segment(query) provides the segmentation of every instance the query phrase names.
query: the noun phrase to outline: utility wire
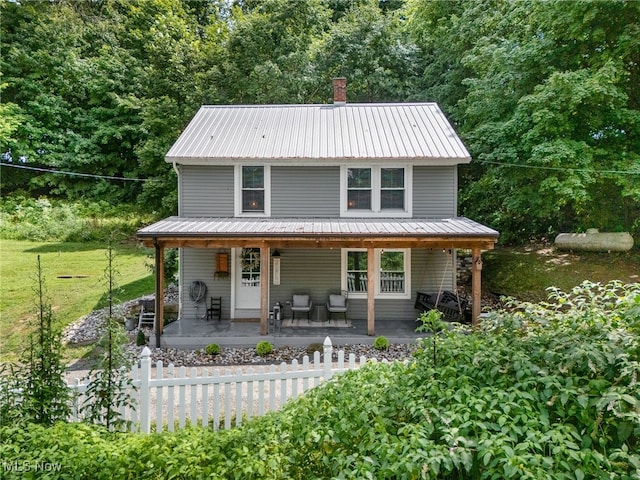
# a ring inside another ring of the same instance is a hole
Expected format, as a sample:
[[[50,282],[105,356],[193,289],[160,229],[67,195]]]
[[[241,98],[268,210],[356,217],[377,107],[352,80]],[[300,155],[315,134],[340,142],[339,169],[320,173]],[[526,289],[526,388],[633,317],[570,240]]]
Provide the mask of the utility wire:
[[[567,171],[596,174],[605,174],[628,175],[640,175],[640,171],[627,171],[605,170],[594,170],[574,168],[554,167],[549,167],[533,165],[515,164],[505,163],[490,161],[479,160],[478,163],[496,165],[510,167],[514,167],[545,170]]]
[[[112,180],[133,181],[142,182],[146,182],[148,179],[133,178],[110,176],[90,174],[73,172],[61,171],[28,166],[9,163],[0,162],[0,166],[4,166],[8,167],[44,172],[64,175],[73,176],[87,177],[94,178]]]

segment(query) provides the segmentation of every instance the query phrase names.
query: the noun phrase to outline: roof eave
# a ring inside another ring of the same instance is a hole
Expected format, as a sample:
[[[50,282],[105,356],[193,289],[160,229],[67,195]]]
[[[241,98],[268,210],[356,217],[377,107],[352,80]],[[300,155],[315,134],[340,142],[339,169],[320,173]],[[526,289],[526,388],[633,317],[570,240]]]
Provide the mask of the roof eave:
[[[217,166],[234,165],[258,161],[265,164],[276,165],[304,165],[313,164],[314,166],[329,165],[341,165],[347,163],[368,163],[391,162],[400,162],[420,166],[449,166],[461,164],[469,164],[472,160],[470,156],[460,157],[439,157],[435,158],[417,157],[360,157],[330,158],[271,158],[257,157],[227,158],[193,157],[175,157],[167,155],[164,159],[167,163],[196,166]]]

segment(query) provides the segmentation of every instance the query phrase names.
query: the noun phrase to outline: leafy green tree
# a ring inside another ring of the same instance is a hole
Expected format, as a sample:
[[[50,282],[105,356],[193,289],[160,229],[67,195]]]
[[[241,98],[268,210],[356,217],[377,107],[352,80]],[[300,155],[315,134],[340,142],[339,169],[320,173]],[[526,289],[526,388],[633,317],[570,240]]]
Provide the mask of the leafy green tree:
[[[408,21],[420,46],[429,56],[427,89],[452,117],[477,163],[461,170],[461,210],[465,214],[486,222],[503,231],[505,240],[514,240],[595,226],[604,229],[636,229],[639,210],[638,179],[640,161],[638,140],[632,133],[638,125],[638,82],[629,81],[638,78],[638,4],[634,2],[508,2],[489,0],[478,2],[445,2],[416,0],[410,3]]]
[[[123,420],[120,415],[120,409],[132,406],[132,400],[129,393],[133,387],[129,372],[132,363],[127,355],[125,346],[127,341],[127,336],[122,324],[118,320],[115,314],[114,307],[115,295],[118,288],[115,279],[117,272],[114,263],[115,254],[110,244],[107,253],[107,265],[105,272],[109,310],[105,331],[98,343],[98,347],[102,352],[98,367],[89,373],[89,384],[82,410],[87,421],[94,423],[102,424],[109,430],[123,425]]]
[[[354,2],[349,10],[333,23],[328,31],[312,45],[310,57],[311,67],[325,94],[323,103],[332,98],[331,90],[331,77],[346,77],[348,82],[348,101],[359,102],[390,101],[399,101],[414,97],[414,85],[419,78],[423,67],[417,46],[409,38],[401,28],[401,17],[393,11],[385,14],[377,0],[370,0],[359,2]]]
[[[247,2],[233,8],[230,16],[228,38],[225,42],[225,59],[220,71],[219,80],[226,97],[227,103],[256,103],[260,104],[273,103],[307,103],[313,100],[317,86],[316,79],[308,74],[308,49],[312,42],[329,27],[330,12],[323,2],[318,0],[304,0],[293,2],[285,0],[269,0],[262,2]]]
[[[24,421],[50,426],[59,421],[65,421],[70,413],[70,392],[64,379],[65,366],[63,362],[62,351],[61,331],[55,324],[53,312],[47,296],[46,285],[42,264],[38,254],[36,270],[35,287],[37,313],[33,331],[29,334],[28,345],[18,365],[11,366],[8,372],[3,372],[3,380],[0,384],[0,424],[4,425]]]

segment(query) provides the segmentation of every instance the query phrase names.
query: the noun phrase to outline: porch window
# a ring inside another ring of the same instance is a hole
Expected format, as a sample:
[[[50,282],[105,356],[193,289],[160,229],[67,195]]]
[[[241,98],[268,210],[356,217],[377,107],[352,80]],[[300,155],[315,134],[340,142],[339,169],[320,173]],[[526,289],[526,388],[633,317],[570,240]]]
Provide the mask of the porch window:
[[[410,249],[375,249],[374,254],[374,283],[376,285],[375,298],[410,298],[411,294],[410,283]],[[368,254],[366,249],[342,249],[342,269],[343,273],[342,288],[349,292],[350,297],[357,298],[366,298],[368,287]]]
[[[379,289],[380,293],[405,293],[405,264],[403,251],[392,251],[384,250],[380,252],[380,270]]]
[[[411,217],[411,194],[412,172],[411,166],[389,166],[351,167],[343,166],[341,172],[341,217],[364,217],[368,216],[397,217]]]
[[[368,262],[367,251],[356,251],[352,250],[346,252],[347,258],[347,270],[346,274],[347,278],[347,290],[350,292],[367,292],[367,278]]]
[[[238,165],[236,168],[236,203],[235,212],[236,216],[266,216],[270,215],[270,167],[259,165]]]

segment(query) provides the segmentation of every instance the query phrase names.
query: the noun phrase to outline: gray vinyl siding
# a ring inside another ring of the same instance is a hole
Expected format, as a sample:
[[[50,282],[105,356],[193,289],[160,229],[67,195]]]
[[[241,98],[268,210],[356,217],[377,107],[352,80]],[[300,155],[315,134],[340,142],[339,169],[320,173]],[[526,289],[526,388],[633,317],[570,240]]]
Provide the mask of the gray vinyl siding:
[[[284,306],[284,318],[291,318],[290,302],[293,294],[308,293],[314,302],[313,319],[316,313],[315,306],[325,306],[329,293],[340,291],[341,281],[341,249],[280,249],[281,259],[281,285],[274,285],[271,277],[269,284],[269,309],[278,301]],[[416,319],[419,313],[414,307],[416,291],[437,292],[441,289],[446,290],[454,290],[455,254],[450,255],[438,249],[431,250],[421,249],[412,251],[412,286],[411,299],[375,299],[375,319],[401,320]],[[207,286],[207,303],[210,296],[222,296],[222,319],[231,318],[230,308],[231,298],[231,276],[213,278],[216,252],[229,250],[183,248],[181,252],[181,315],[186,318],[202,317],[206,311],[205,304],[200,304],[196,311],[196,304],[189,298],[189,285],[196,280],[203,281]],[[367,319],[367,300],[351,298],[349,302],[348,319]],[[326,319],[326,310],[322,307],[321,316]]]
[[[230,318],[231,275],[224,277],[218,276],[214,278],[216,252],[223,252],[230,253],[229,249],[209,249],[183,248],[180,255],[181,273],[180,284],[181,306],[181,316],[187,318],[199,318],[206,314],[206,309],[211,296],[222,297],[222,319]],[[207,286],[206,302],[197,304],[192,301],[189,295],[191,283],[197,280],[204,282]]]
[[[294,293],[308,293],[312,298],[314,305],[325,306],[329,292],[339,291],[341,283],[341,253],[339,249],[290,249],[281,251],[281,285],[277,286],[271,285],[270,297],[271,301],[270,306],[279,301],[285,306],[284,313],[286,318],[290,318],[291,314],[287,304]],[[377,319],[416,319],[419,313],[414,308],[416,291],[436,292],[440,290],[454,290],[455,255],[450,255],[439,250],[429,250],[421,249],[412,251],[412,286],[411,299],[375,299],[375,315]],[[367,299],[352,299],[349,302],[348,319],[367,319]],[[322,316],[327,315],[323,308]]]
[[[285,318],[291,318],[291,312],[287,304],[291,299],[293,294],[310,294],[314,305],[325,305],[328,294],[332,291],[340,291],[341,280],[340,276],[341,254],[339,249],[289,249],[280,251],[281,255],[281,284],[277,286],[271,281],[270,293],[271,301],[271,306],[278,301],[285,306]]]
[[[271,216],[295,217],[299,216],[312,217],[338,217],[340,213],[340,166],[273,166],[271,172]],[[234,166],[180,166],[180,215],[187,217],[230,217],[234,215]],[[457,166],[417,167],[413,167],[413,217],[455,217],[457,213]]]
[[[271,215],[287,217],[338,217],[340,213],[340,166],[309,167],[297,166],[271,167]]]
[[[413,217],[426,217],[445,218],[457,216],[457,166],[421,167],[413,167]]]
[[[186,217],[232,217],[234,213],[234,166],[180,166],[180,215]]]

